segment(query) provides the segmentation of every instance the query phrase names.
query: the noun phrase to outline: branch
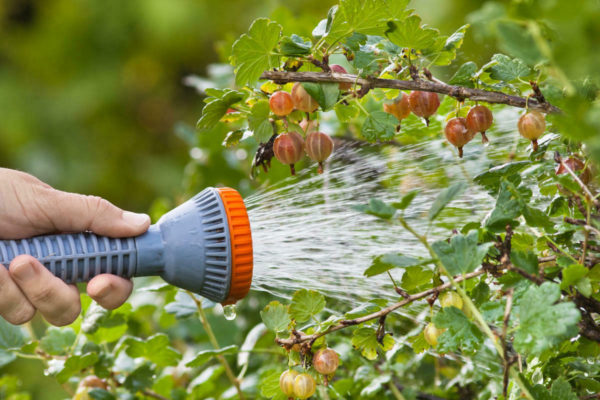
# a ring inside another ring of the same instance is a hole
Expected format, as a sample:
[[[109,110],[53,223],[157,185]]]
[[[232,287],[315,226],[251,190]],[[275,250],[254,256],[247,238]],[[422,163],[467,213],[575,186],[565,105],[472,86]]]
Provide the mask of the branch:
[[[383,88],[434,92],[451,96],[460,100],[469,99],[473,101],[480,101],[490,103],[510,105],[514,107],[535,109],[547,113],[560,113],[561,109],[546,102],[542,103],[533,97],[528,99],[518,96],[508,95],[502,92],[468,88],[460,86],[450,85],[437,80],[433,81],[419,79],[410,81],[402,80],[375,78],[371,77],[363,78],[355,75],[323,72],[297,72],[275,71],[265,71],[259,79],[271,80],[277,83],[300,82],[345,83],[357,84],[367,88]]]

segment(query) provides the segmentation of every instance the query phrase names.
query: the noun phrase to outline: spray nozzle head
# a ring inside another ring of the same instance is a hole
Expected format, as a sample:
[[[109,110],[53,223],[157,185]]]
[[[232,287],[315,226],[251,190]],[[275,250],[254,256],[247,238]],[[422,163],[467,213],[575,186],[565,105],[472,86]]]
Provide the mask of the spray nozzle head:
[[[199,294],[211,300],[225,304],[232,304],[246,296],[250,288],[252,278],[253,262],[252,241],[249,220],[243,200],[238,192],[229,188],[207,188],[189,200],[167,213],[143,235],[136,240],[138,259],[136,275],[153,275],[158,274],[166,281],[176,286]],[[157,246],[157,240],[162,241],[161,245]]]

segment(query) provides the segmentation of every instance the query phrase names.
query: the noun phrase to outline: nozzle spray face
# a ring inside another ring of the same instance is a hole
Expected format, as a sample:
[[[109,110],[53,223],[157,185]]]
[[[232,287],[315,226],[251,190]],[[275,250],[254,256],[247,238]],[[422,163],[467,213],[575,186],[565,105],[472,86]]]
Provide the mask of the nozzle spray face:
[[[87,233],[40,236],[28,239],[0,241],[0,262],[7,267],[12,259],[21,254],[29,254],[35,257],[56,276],[69,283],[87,281],[100,273],[109,273],[127,277],[158,275],[171,284],[197,293],[213,301],[231,304],[244,297],[249,291],[252,279],[253,259],[251,232],[245,205],[238,192],[229,188],[207,188],[183,204],[167,213],[143,235],[133,238],[110,238]]]

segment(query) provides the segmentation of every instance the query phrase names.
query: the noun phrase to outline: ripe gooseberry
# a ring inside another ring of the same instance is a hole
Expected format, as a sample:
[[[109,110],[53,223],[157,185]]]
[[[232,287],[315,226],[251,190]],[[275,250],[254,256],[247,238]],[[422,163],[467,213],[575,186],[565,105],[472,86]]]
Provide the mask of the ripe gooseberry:
[[[315,370],[321,374],[325,375],[329,375],[334,373],[337,369],[339,365],[339,356],[334,350],[327,348],[316,351],[312,363]]]
[[[293,131],[281,134],[277,136],[273,144],[273,150],[276,157],[281,163],[290,165],[291,174],[295,176],[295,171],[294,164],[301,160],[303,156],[304,146],[304,141],[301,135],[296,132]]]
[[[580,180],[587,185],[591,179],[591,173],[589,169],[585,167],[584,162],[579,159],[575,157],[569,157],[556,167],[556,172],[555,170],[556,175],[567,174],[568,172],[565,166],[569,168],[572,172],[578,171],[582,171],[579,175]]]
[[[279,382],[280,388],[283,393],[288,397],[295,397],[294,386],[294,381],[298,374],[295,370],[286,370],[281,374]]]
[[[538,146],[537,139],[544,133],[546,124],[545,123],[545,117],[541,112],[533,110],[525,113],[520,118],[518,122],[518,129],[520,133],[524,138],[528,139],[532,142],[533,150],[537,152]]]
[[[342,74],[346,74],[347,73],[346,69],[342,66],[337,64],[331,64],[330,66],[331,72],[336,73]],[[352,85],[352,83],[346,82],[339,84],[339,88],[340,90],[344,90],[346,91],[351,89]]]
[[[461,297],[456,292],[450,291],[449,292],[445,292],[441,294],[439,298],[441,306],[444,307],[448,307],[453,306],[459,309],[462,309],[463,305],[463,301]]]
[[[277,91],[272,94],[269,100],[269,105],[271,110],[275,115],[280,116],[285,116],[289,114],[293,111],[294,107],[294,103],[291,95],[284,91]]]
[[[438,343],[438,339],[439,337],[444,331],[443,329],[439,329],[431,322],[425,327],[424,332],[424,337],[428,344],[429,343],[432,347],[436,347]]]
[[[309,157],[313,160],[318,162],[318,173],[323,173],[323,163],[331,154],[333,150],[334,145],[333,141],[327,134],[320,132],[312,132],[307,135],[305,145],[305,150]]]
[[[461,159],[463,156],[463,146],[467,144],[473,137],[474,132],[468,130],[466,123],[466,119],[462,117],[456,117],[449,120],[445,128],[445,136],[448,141],[454,146],[458,148],[458,154]]]
[[[489,141],[486,135],[486,131],[490,128],[493,122],[493,115],[491,111],[485,106],[479,105],[470,109],[467,115],[466,120],[467,127],[470,131],[475,132],[481,133],[482,137],[482,142],[486,145]]]
[[[410,109],[414,114],[424,119],[428,127],[429,125],[429,117],[434,114],[437,110],[440,104],[439,97],[436,93],[430,92],[416,91],[412,91],[408,97]]]
[[[305,118],[303,119],[302,119],[299,125],[303,130],[306,134],[316,131],[318,127],[318,121],[316,120],[309,120]]]
[[[396,97],[392,103],[384,103],[383,108],[385,112],[390,114],[400,121],[408,117],[411,111],[409,103],[409,96],[402,92],[401,96]],[[400,124],[398,124],[397,131],[401,130],[400,129]]]
[[[294,383],[294,394],[296,398],[303,399],[307,399],[315,393],[316,389],[316,384],[314,379],[309,374],[303,373],[295,377]]]
[[[313,112],[318,109],[319,105],[310,95],[303,87],[300,82],[296,82],[292,87],[291,94],[295,108],[301,111],[308,112]]]

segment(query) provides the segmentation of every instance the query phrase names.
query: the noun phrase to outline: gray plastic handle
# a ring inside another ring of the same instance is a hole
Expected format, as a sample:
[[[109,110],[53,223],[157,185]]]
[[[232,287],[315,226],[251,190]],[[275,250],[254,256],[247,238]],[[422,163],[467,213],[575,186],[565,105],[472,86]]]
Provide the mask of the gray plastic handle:
[[[134,238],[110,238],[89,233],[50,235],[18,240],[6,240],[0,241],[0,262],[7,267],[16,256],[23,254],[29,254],[35,257],[53,274],[68,283],[88,281],[95,276],[104,273],[109,273],[128,278],[134,276],[137,262],[135,243]]]

